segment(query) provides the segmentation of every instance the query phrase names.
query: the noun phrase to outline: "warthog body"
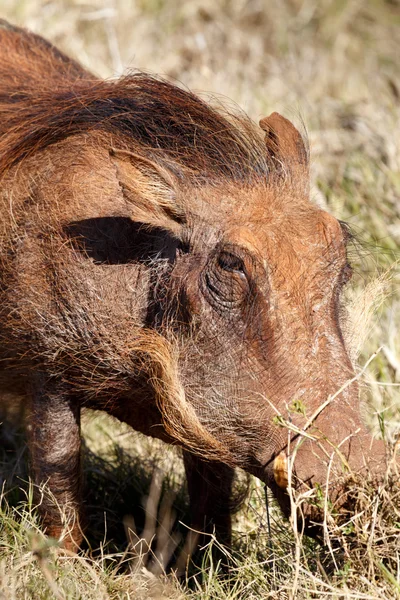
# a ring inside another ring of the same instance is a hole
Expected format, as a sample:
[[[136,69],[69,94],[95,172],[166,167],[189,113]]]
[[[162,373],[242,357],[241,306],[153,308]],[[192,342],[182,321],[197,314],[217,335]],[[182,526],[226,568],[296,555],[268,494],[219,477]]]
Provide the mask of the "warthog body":
[[[72,522],[65,544],[73,548],[81,542],[80,407],[104,410],[141,432],[183,447],[195,529],[215,530],[222,541],[230,542],[229,500],[233,468],[238,466],[262,479],[272,489],[287,515],[290,510],[286,489],[288,476],[299,489],[326,484],[329,472],[332,497],[336,498],[343,463],[357,472],[383,457],[383,443],[372,440],[360,418],[356,383],[345,384],[355,376],[339,329],[340,293],[351,272],[346,256],[347,228],[309,201],[308,152],[300,135],[290,122],[275,113],[256,126],[242,115],[236,116],[213,108],[194,95],[157,78],[137,73],[111,82],[96,79],[41,38],[2,22],[0,29],[0,228],[0,389],[26,397],[30,407],[29,447],[35,483],[47,482],[54,497],[41,503],[42,518],[49,534],[59,536],[63,527],[57,503]],[[289,430],[275,421],[277,414],[289,419]],[[294,465],[288,470],[288,457],[296,446]],[[292,410],[294,400],[303,410]],[[327,402],[343,386],[343,391]]]

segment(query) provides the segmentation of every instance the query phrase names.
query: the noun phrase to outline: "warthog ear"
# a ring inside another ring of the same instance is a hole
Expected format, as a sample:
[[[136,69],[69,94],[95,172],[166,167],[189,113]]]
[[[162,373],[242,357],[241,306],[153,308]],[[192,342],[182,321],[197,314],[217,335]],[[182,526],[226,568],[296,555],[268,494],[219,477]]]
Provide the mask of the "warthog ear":
[[[152,226],[162,228],[179,237],[184,216],[176,201],[176,183],[172,174],[166,169],[147,158],[129,151],[111,148],[110,157],[116,168],[116,175],[121,189],[124,196],[129,203],[132,211],[131,218],[135,221]]]
[[[268,153],[275,170],[285,170],[285,167],[292,171],[297,171],[301,169],[303,173],[308,171],[309,156],[307,148],[300,133],[289,120],[279,114],[279,113],[275,112],[268,117],[262,119],[259,123],[260,127],[266,132],[266,144]]]

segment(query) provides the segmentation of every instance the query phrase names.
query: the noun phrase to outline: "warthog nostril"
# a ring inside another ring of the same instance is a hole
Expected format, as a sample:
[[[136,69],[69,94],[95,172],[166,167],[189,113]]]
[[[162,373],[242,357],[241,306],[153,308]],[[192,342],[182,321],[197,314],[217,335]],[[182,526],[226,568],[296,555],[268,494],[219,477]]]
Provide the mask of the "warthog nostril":
[[[273,468],[273,472],[275,481],[278,486],[283,489],[286,489],[288,485],[288,473],[287,458],[284,452],[282,452],[275,457]]]

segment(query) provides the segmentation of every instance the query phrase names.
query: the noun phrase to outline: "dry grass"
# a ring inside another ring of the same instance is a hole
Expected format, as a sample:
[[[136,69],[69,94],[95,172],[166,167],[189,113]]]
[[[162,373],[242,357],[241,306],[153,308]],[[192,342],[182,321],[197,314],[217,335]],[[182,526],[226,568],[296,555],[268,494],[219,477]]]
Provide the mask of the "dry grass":
[[[350,223],[358,239],[350,256],[357,272],[349,299],[348,338],[362,365],[382,345],[364,377],[365,390],[388,440],[394,442],[400,430],[400,273],[398,264],[400,241],[400,87],[398,50],[400,46],[400,3],[396,0],[201,0],[25,0],[1,0],[0,15],[43,34],[101,76],[111,76],[133,66],[176,78],[192,89],[230,97],[256,120],[276,110],[306,126],[310,140],[313,172],[313,195],[316,201]],[[325,547],[297,536],[275,508],[271,508],[271,534],[267,528],[261,484],[253,482],[250,498],[237,517],[230,576],[221,579],[208,551],[202,564],[203,581],[191,570],[183,588],[171,577],[166,581],[151,575],[150,568],[158,572],[165,561],[134,542],[133,521],[139,536],[145,527],[144,496],[148,495],[155,463],[168,474],[160,492],[163,499],[173,490],[177,496],[172,510],[170,500],[163,501],[165,541],[186,535],[177,522],[186,517],[187,503],[182,486],[182,468],[177,456],[103,418],[85,423],[86,465],[91,519],[88,544],[93,549],[79,558],[64,555],[39,533],[31,504],[20,490],[29,493],[23,437],[9,425],[2,430],[1,477],[7,481],[7,502],[3,499],[0,520],[0,599],[40,598],[156,598],[241,599],[269,598],[400,599],[400,492],[395,480],[389,478],[378,490],[365,480],[353,487],[358,509],[353,517],[327,512]],[[153,516],[157,498],[153,493]]]

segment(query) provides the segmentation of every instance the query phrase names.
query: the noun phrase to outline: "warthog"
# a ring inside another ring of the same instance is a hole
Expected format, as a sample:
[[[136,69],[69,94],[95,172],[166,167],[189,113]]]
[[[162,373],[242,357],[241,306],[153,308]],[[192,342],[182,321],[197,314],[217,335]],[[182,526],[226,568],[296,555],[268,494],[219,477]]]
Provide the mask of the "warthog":
[[[28,438],[34,482],[47,482],[51,493],[40,506],[44,527],[51,536],[60,537],[63,527],[60,508],[70,523],[64,546],[76,549],[81,542],[83,524],[80,469],[80,408],[101,409],[145,434],[183,447],[194,529],[212,531],[226,544],[230,539],[229,501],[234,467],[239,467],[263,480],[272,490],[286,515],[290,513],[288,478],[294,490],[328,485],[333,501],[341,495],[340,479],[347,468],[357,473],[383,461],[384,445],[370,436],[360,417],[357,386],[340,327],[340,295],[352,272],[346,256],[347,227],[309,200],[309,162],[307,146],[293,124],[275,112],[255,126],[247,117],[213,107],[193,94],[159,78],[137,73],[112,81],[100,81],[40,37],[1,21],[0,30],[0,166],[1,172],[0,389],[26,398],[30,408]]]

